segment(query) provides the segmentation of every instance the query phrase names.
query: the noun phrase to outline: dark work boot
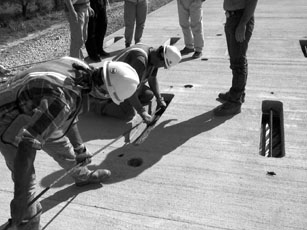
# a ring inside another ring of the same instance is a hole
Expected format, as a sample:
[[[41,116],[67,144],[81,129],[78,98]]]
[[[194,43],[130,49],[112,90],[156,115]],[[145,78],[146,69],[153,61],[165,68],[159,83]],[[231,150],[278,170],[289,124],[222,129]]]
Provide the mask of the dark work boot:
[[[181,55],[186,55],[190,53],[194,52],[194,48],[191,48],[185,47],[180,51]]]
[[[235,97],[234,99],[233,97],[229,91],[225,93],[220,93],[218,94],[218,98],[226,102],[226,101],[231,102],[236,101]],[[243,92],[240,99],[240,100],[243,104],[245,100],[245,92]]]

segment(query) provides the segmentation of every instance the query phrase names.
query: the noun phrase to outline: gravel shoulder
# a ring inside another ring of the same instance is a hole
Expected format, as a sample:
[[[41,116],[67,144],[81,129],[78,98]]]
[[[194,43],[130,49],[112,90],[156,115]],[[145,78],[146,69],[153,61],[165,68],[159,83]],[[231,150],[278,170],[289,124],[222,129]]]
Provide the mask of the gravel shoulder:
[[[70,37],[70,32],[69,25],[64,11],[57,23],[54,24],[48,28],[28,35],[29,36],[15,40],[14,35],[6,36],[5,41],[0,43],[0,65],[1,65],[10,71],[4,75],[0,73],[1,80],[3,81],[5,77],[9,77],[13,76],[18,72],[26,69],[33,64],[50,60],[67,55],[69,55]],[[107,36],[110,34],[123,27],[123,2],[115,3],[108,11],[108,25]]]
[[[9,77],[13,76],[18,72],[28,68],[32,64],[43,62],[67,55],[69,55],[70,37],[70,31],[68,22],[67,22],[65,13],[64,12],[57,22],[48,28],[28,35],[27,37],[19,39],[15,39],[13,34],[7,38],[7,36],[5,42],[0,41],[0,65],[1,65],[10,71],[4,75],[0,73],[0,78]],[[108,15],[108,27],[106,37],[124,26],[123,17],[123,8],[124,2],[114,2],[107,11]],[[160,7],[168,2],[173,0],[148,0],[152,2],[149,13]]]

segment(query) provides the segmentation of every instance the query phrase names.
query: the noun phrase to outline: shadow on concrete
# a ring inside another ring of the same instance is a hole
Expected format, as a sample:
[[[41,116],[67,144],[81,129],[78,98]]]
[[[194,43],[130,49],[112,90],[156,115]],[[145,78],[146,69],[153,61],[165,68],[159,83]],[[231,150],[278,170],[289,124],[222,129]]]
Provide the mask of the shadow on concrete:
[[[154,129],[146,140],[139,147],[132,144],[125,145],[109,153],[100,165],[90,165],[89,169],[94,170],[100,168],[105,168],[111,170],[112,174],[111,178],[105,183],[108,184],[120,182],[135,177],[161,160],[163,156],[168,154],[186,142],[191,138],[195,137],[201,133],[206,132],[222,124],[234,116],[220,117],[215,117],[213,114],[213,110],[207,112],[183,122],[169,126],[166,125],[173,120],[168,120],[161,123]],[[99,139],[113,138],[123,133],[126,129],[121,126],[119,120],[115,119],[111,122],[104,119],[98,119],[101,123],[102,131],[99,135]],[[59,170],[47,176],[41,180],[41,186],[46,187],[66,172],[63,170]],[[67,177],[57,183],[54,187],[60,187],[69,184],[73,182],[70,177]],[[94,124],[89,124],[89,122],[83,121],[84,123],[81,127],[86,124],[87,128],[83,130],[91,130],[88,127],[97,127],[97,118],[90,121]],[[88,132],[86,141],[93,140],[98,138],[96,132]],[[141,159],[142,162],[136,167],[128,163],[135,159]],[[109,134],[108,129],[114,129]],[[71,191],[74,192],[74,189],[65,191],[67,192]],[[117,132],[113,131],[117,127]],[[112,123],[116,124],[115,128]],[[106,123],[103,126],[102,123]]]
[[[112,177],[105,183],[110,184],[120,182],[124,180],[130,179],[135,177],[161,160],[163,156],[168,154],[192,138],[203,132],[208,131],[222,124],[233,116],[221,117],[218,118],[213,115],[213,110],[210,111],[185,121],[174,125],[168,126],[166,125],[172,120],[165,121],[159,124],[151,133],[142,145],[138,146],[130,145],[126,145],[109,153],[103,162],[97,167],[102,168],[106,168],[112,171]],[[133,160],[138,160],[139,162],[133,165],[129,164]]]
[[[41,228],[42,230],[46,229],[48,225],[52,223],[53,220],[63,212],[66,208],[78,195],[78,194],[89,191],[90,190],[99,189],[103,186],[100,184],[94,184],[82,187],[78,187],[73,184],[73,185],[70,186],[64,189],[59,191],[48,197],[47,197],[40,201],[43,207],[43,213],[53,208],[59,204],[64,202],[66,203],[48,222],[45,226]],[[8,229],[5,227],[8,225],[8,221],[0,226],[0,230]]]
[[[168,120],[161,123],[153,130],[148,138],[139,146],[129,145],[125,145],[109,153],[103,162],[99,165],[90,165],[89,169],[94,170],[100,168],[105,168],[111,170],[113,176],[104,184],[109,184],[116,183],[133,178],[137,176],[161,160],[163,156],[168,154],[192,138],[204,132],[211,130],[232,118],[232,116],[222,117],[215,117],[212,110],[178,124],[167,126],[173,120]],[[66,202],[81,193],[90,190],[99,188],[103,185],[96,185],[86,186],[81,188],[77,187],[74,184],[66,188],[57,192],[41,201],[45,212],[62,202]],[[91,116],[97,116],[92,114],[86,119],[81,119],[84,123],[81,122],[81,130],[91,130],[87,127],[97,127],[97,121],[101,122],[101,126],[104,131],[100,133],[100,138],[112,138],[121,134],[123,132],[114,131],[114,123],[118,130],[122,124],[116,119],[92,119]],[[66,172],[64,170],[60,170],[49,175],[41,180],[41,185],[46,187]],[[54,186],[60,187],[74,182],[70,177],[67,177]],[[92,139],[97,139],[97,136],[89,134],[98,132],[89,132],[86,136],[88,140]],[[107,130],[113,126],[113,132],[109,134]],[[136,163],[130,164],[133,160]],[[87,125],[86,129],[82,126]]]
[[[59,191],[48,197],[42,200],[41,203],[43,207],[43,213],[48,211],[56,206],[60,203],[65,202],[66,204],[50,219],[47,224],[40,229],[44,230],[66,209],[67,205],[68,207],[78,195],[78,194],[92,190],[101,188],[103,186],[100,184],[93,184],[83,187],[77,187],[74,185],[72,185],[64,189]]]
[[[79,119],[78,126],[82,137],[84,142],[87,142],[93,140],[98,140],[113,139],[117,137],[125,131],[131,128],[131,124],[129,122],[108,116],[104,116],[96,114],[92,112],[89,112],[79,117]]]
[[[58,191],[52,195],[48,197],[47,197],[40,201],[43,207],[43,212],[46,212],[59,204],[59,203],[66,202],[70,203],[72,201],[68,201],[71,199],[75,199],[75,198],[78,194],[92,190],[100,189],[103,186],[100,184],[93,184],[82,187],[76,187],[74,183],[66,188]]]
[[[193,53],[189,56],[185,57],[181,59],[180,63],[187,62],[187,61],[196,60],[191,57],[193,54]]]

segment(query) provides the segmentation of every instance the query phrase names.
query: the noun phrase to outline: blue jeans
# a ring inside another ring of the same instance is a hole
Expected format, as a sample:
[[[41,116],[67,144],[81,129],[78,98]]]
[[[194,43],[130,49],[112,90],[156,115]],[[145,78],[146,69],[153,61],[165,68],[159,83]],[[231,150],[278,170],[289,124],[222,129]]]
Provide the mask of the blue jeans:
[[[226,19],[225,30],[228,51],[230,59],[230,67],[232,71],[233,78],[232,79],[232,85],[229,92],[232,98],[237,102],[242,103],[242,96],[244,93],[247,80],[248,72],[248,64],[246,56],[247,51],[249,42],[254,28],[254,16],[250,19],[246,26],[246,30],[245,39],[243,42],[238,42],[235,37],[235,32],[238,25],[245,10],[238,10],[235,14],[230,16]]]

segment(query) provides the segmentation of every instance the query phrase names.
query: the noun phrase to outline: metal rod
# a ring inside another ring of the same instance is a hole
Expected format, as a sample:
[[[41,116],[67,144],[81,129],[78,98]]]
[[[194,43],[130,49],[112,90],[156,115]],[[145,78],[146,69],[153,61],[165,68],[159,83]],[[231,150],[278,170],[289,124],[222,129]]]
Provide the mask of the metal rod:
[[[273,155],[273,110],[270,110],[270,157],[274,156]]]
[[[35,197],[34,197],[32,201],[29,202],[28,207],[30,206],[36,201],[45,193],[57,183],[65,177],[71,173],[77,168],[83,165],[83,163],[81,162],[76,165],[69,170],[64,173],[64,174],[54,181],[42,191]],[[94,157],[96,155],[101,152],[126,135],[141,124],[144,121],[142,121],[124,132],[119,136],[106,145],[94,152],[90,158]]]

